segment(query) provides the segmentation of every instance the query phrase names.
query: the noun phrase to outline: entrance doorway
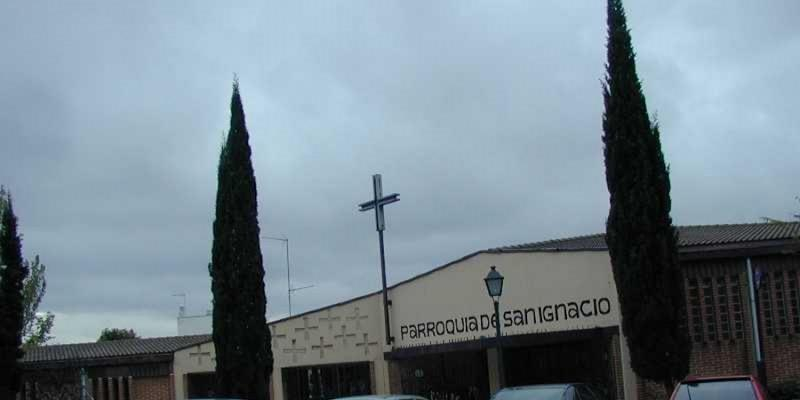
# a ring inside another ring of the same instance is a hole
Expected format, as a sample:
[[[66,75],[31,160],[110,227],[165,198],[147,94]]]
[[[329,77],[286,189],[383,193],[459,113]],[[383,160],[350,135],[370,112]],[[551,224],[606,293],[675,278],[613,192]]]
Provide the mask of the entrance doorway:
[[[480,350],[426,355],[397,361],[400,367],[402,393],[407,394],[414,394],[425,397],[431,400],[483,400],[489,398],[489,391],[486,353]]]
[[[362,363],[338,364],[332,365],[289,368],[284,368],[282,372],[285,400],[325,400],[340,397],[372,394],[372,383],[370,365],[367,361]]]
[[[186,390],[187,399],[192,399],[209,398],[214,397],[215,393],[214,391],[215,387],[215,375],[212,371],[211,373],[191,373],[186,375],[186,381],[187,385]]]
[[[608,347],[603,340],[589,339],[551,344],[543,346],[517,347],[505,348],[504,352],[506,379],[507,386],[514,386],[553,383],[573,383],[578,382],[591,383],[607,393],[615,393],[614,379],[607,352]]]

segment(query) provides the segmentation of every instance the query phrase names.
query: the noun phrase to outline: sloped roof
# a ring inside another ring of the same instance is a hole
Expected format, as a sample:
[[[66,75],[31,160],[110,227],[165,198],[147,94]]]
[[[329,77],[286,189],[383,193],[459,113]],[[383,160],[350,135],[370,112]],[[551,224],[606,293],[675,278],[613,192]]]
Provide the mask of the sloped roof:
[[[716,250],[736,248],[744,248],[762,244],[767,245],[794,240],[800,238],[800,222],[789,222],[785,223],[764,223],[676,226],[679,236],[679,252],[689,252],[710,253]],[[491,253],[574,251],[607,251],[607,246],[605,242],[605,234],[594,234],[566,238],[499,247],[474,252],[422,273],[393,284],[389,285],[390,290],[416,280],[480,254]],[[380,293],[380,291],[374,291],[363,295],[287,317],[269,321],[269,324],[279,323],[286,320],[298,318],[332,307],[353,302]]]
[[[46,363],[64,361],[69,361],[73,362],[117,358],[125,358],[141,356],[172,355],[175,351],[210,341],[212,335],[194,335],[150,338],[128,339],[91,343],[85,343],[41,346],[28,350],[21,361],[23,364],[34,363]]]
[[[788,240],[800,237],[800,222],[789,222],[785,223],[764,223],[742,224],[681,226],[677,227],[680,248],[689,248],[699,246],[732,245],[738,244],[782,240]],[[594,234],[567,238],[500,247],[488,250],[491,252],[516,251],[563,251],[586,250],[608,250],[605,241],[605,234]]]

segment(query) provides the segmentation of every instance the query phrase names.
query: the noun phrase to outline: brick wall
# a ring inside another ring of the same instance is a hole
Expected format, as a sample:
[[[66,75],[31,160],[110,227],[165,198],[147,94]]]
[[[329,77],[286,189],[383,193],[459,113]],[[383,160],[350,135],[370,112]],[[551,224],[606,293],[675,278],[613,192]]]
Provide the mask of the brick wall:
[[[171,400],[173,396],[171,389],[171,381],[169,376],[160,376],[158,377],[144,377],[134,378],[132,388],[132,396],[131,400]]]
[[[743,374],[757,375],[754,358],[752,319],[745,258],[710,260],[683,264],[687,286],[687,302],[689,317],[689,328],[692,344],[689,375],[704,376]],[[793,255],[757,257],[751,258],[753,269],[760,268],[766,277],[762,283],[760,300],[761,328],[768,383],[773,384],[800,379],[800,324],[800,257]],[[667,398],[660,384],[638,379],[637,389],[640,400]],[[743,333],[741,337],[736,337],[732,288],[737,286],[741,299]],[[697,306],[692,310],[689,280],[693,278],[698,295],[695,299]],[[704,296],[704,278],[711,278],[709,287],[713,287],[713,297]],[[728,289],[722,301],[719,285],[726,285]],[[769,335],[765,326],[767,313],[771,313]],[[706,313],[708,303],[712,303],[716,313]],[[700,314],[700,323],[692,321],[693,314]],[[730,312],[724,318],[719,311],[726,309]],[[732,285],[738,278],[738,285]]]
[[[794,380],[800,380],[800,348],[800,337],[796,336],[788,337],[768,337],[764,339],[764,356],[766,363],[766,370],[767,380],[769,384],[784,382]]]

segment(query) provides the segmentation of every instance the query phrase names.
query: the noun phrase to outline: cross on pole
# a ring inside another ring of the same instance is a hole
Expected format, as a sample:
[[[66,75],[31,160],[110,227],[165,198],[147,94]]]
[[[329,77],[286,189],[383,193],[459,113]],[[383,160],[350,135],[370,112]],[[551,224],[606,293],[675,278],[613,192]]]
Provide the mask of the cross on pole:
[[[381,266],[382,286],[386,340],[386,344],[390,346],[393,341],[390,330],[388,308],[390,304],[387,292],[383,231],[385,230],[384,213],[384,206],[399,201],[399,193],[394,193],[383,197],[382,189],[381,174],[376,174],[372,176],[373,180],[373,200],[359,204],[359,211],[363,212],[371,210],[375,210],[375,216],[376,230],[378,231],[379,239]]]

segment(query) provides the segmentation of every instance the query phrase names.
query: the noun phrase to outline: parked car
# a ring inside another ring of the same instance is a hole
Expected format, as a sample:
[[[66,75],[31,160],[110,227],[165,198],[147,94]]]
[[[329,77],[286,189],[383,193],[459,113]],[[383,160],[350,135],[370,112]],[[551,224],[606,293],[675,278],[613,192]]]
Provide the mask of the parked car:
[[[522,386],[505,388],[497,392],[492,396],[492,400],[602,400],[601,396],[587,384],[577,383],[570,383],[568,384],[555,384]]]
[[[385,395],[364,395],[345,397],[337,398],[332,400],[427,400],[426,398],[419,396],[414,395],[396,394],[389,394]]]
[[[739,376],[692,378],[688,378],[680,382],[672,393],[671,400],[767,400],[767,393],[758,381],[753,376],[745,375]]]

